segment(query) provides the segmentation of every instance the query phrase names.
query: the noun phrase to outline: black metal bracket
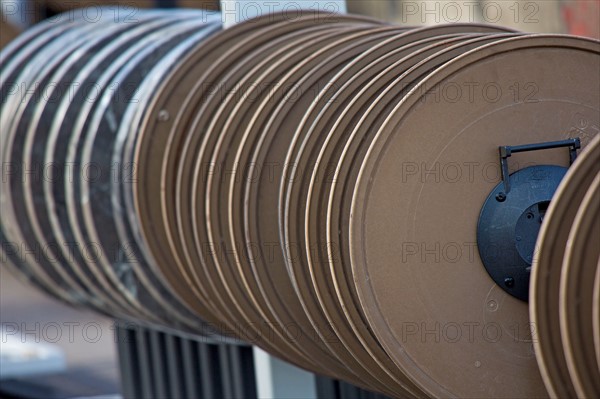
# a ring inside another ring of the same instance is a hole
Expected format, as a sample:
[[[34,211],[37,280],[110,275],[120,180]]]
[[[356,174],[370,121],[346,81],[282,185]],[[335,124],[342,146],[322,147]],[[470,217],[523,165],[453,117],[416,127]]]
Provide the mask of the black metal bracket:
[[[499,146],[499,153],[501,170],[501,174],[504,186],[504,194],[508,194],[510,190],[510,184],[508,162],[508,158],[514,153],[551,149],[565,147],[569,147],[570,165],[574,162],[577,156],[577,150],[581,148],[581,143],[579,138],[573,138],[559,141],[511,146]]]
[[[576,160],[578,149],[582,146],[578,137],[566,140],[513,146],[500,146],[499,151],[502,179],[491,191],[482,207],[477,228],[477,244],[483,265],[493,281],[507,293],[524,301],[528,301],[530,276],[537,238],[546,212],[554,194],[568,170],[567,167],[545,164],[530,166],[509,174],[508,158],[514,153],[568,147],[571,164]]]

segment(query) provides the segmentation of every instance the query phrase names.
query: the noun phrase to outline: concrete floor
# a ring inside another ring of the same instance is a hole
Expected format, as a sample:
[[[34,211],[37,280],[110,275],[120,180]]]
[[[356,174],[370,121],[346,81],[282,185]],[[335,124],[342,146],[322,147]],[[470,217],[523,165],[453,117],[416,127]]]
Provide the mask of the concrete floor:
[[[8,392],[16,396],[39,397],[50,398],[107,395],[119,393],[119,375],[115,339],[112,321],[96,314],[67,306],[32,287],[24,284],[13,276],[4,266],[0,264],[0,323],[19,328],[21,338],[34,339],[52,343],[60,347],[65,353],[67,364],[67,372],[18,380],[9,380],[0,382],[0,397]]]

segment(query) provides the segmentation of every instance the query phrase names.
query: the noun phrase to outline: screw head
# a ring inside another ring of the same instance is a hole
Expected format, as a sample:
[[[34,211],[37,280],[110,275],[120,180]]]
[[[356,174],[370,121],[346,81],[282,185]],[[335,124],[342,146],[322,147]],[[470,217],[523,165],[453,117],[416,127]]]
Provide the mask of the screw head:
[[[513,277],[507,277],[504,279],[504,283],[508,288],[512,288],[513,287],[515,282]]]
[[[165,122],[169,120],[170,119],[170,115],[168,111],[166,110],[161,110],[158,115],[158,120],[162,122]]]
[[[501,192],[496,195],[496,200],[499,202],[504,202],[506,199],[506,194],[503,192]]]

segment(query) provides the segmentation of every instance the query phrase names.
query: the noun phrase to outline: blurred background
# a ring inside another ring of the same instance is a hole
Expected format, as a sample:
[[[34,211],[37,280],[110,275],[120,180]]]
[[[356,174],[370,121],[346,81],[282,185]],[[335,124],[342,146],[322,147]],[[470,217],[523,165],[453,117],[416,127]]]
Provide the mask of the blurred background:
[[[4,331],[2,338],[2,362],[12,356],[47,357],[50,373],[30,375],[9,375],[1,362],[0,396],[29,397],[111,397],[120,393],[114,329],[112,322],[97,315],[67,307],[15,279],[5,268],[0,267],[0,318]],[[349,13],[366,15],[409,26],[462,22],[473,22],[497,24],[528,32],[565,33],[600,38],[600,0],[460,0],[454,1],[432,0],[348,0],[347,5]],[[0,0],[0,48],[8,43],[22,31],[42,20],[76,8],[104,6],[111,4],[121,7],[162,8],[192,8],[219,9],[219,2],[203,0],[123,0],[103,1],[81,0],[74,1],[42,0],[5,1]],[[41,353],[33,347],[30,353],[11,352],[11,344],[16,338],[18,342],[47,343],[49,352]]]
[[[482,22],[506,26],[528,32],[551,33],[568,33],[596,38],[600,38],[600,0],[407,0],[346,0],[349,13],[367,15],[389,21],[412,26],[459,22]],[[114,5],[125,7],[159,8],[192,8],[219,9],[219,2],[207,0],[111,0],[107,1],[87,0],[0,0],[2,17],[1,37],[0,42],[2,46],[22,30],[41,20],[75,8]],[[310,4],[312,0],[297,0],[298,5],[304,3]]]

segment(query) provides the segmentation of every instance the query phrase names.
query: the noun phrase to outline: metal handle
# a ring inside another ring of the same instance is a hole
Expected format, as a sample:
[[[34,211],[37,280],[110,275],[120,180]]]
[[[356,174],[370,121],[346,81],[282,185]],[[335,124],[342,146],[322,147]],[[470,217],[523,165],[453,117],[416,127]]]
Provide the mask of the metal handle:
[[[512,146],[499,146],[499,152],[501,169],[501,173],[506,195],[510,190],[509,174],[508,163],[508,158],[514,153],[558,148],[563,147],[569,147],[570,165],[574,162],[577,156],[577,149],[581,148],[580,138],[575,138],[558,141]]]

